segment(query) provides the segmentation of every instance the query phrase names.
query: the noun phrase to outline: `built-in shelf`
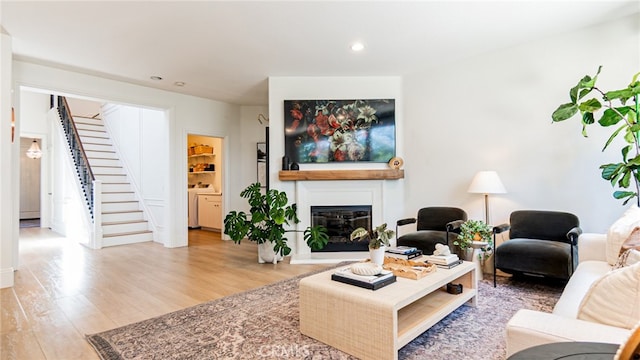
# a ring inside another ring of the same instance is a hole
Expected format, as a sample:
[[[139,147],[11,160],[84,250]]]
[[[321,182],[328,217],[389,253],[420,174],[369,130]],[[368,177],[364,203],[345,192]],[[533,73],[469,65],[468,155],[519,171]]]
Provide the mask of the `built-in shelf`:
[[[193,158],[206,156],[210,156],[212,157],[216,155],[212,153],[205,153],[201,154],[196,154],[187,156],[190,158]]]
[[[196,174],[215,173],[215,171],[197,171],[193,172],[187,172],[190,174]]]
[[[307,170],[285,171],[279,171],[279,179],[283,181],[320,180],[396,180],[404,178],[404,170],[388,169],[381,169],[379,170]]]

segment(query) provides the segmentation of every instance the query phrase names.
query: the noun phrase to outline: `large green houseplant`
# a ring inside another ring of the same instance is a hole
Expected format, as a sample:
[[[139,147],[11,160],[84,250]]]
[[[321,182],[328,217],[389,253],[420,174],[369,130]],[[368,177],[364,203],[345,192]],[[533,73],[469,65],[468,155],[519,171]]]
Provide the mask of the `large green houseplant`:
[[[634,75],[630,84],[625,88],[617,90],[604,91],[596,86],[596,81],[603,66],[600,66],[595,76],[585,76],[569,92],[570,102],[561,105],[552,113],[552,120],[556,122],[563,121],[570,118],[579,113],[583,126],[582,134],[586,137],[586,126],[595,123],[597,117],[597,123],[604,127],[616,126],[603,147],[603,151],[619,136],[623,138],[626,144],[621,148],[622,162],[605,164],[599,166],[602,171],[602,178],[609,181],[614,188],[629,189],[633,180],[634,189],[630,190],[615,190],[613,196],[617,199],[624,199],[624,205],[634,198],[640,206],[640,153],[640,101],[639,97],[640,89],[639,73]],[[584,98],[593,92],[597,97]]]
[[[285,226],[299,223],[296,204],[288,204],[287,193],[272,189],[267,190],[265,194],[262,193],[260,183],[254,183],[242,191],[240,196],[247,199],[250,206],[250,214],[240,211],[231,211],[224,219],[224,231],[234,242],[239,244],[243,239],[247,238],[260,244],[268,242],[273,244],[274,253],[284,256],[290,255],[291,249],[287,243],[286,232],[294,232],[298,230],[287,230]],[[328,243],[328,235],[325,228],[321,226],[315,226],[304,229],[304,238],[307,244],[314,250],[322,249]]]

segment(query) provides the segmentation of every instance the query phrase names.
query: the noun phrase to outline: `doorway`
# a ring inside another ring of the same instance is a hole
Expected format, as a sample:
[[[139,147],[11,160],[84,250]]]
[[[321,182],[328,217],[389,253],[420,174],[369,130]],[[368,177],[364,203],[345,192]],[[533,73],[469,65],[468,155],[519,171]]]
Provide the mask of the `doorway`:
[[[20,207],[19,216],[21,228],[28,227],[40,227],[41,223],[41,158],[37,157],[31,158],[27,156],[27,152],[32,146],[36,146],[41,150],[42,141],[39,139],[24,137],[20,137]]]
[[[224,139],[220,137],[192,134],[188,134],[186,154],[187,158],[188,208],[188,229],[199,229],[216,232],[222,232],[223,201],[224,157]]]

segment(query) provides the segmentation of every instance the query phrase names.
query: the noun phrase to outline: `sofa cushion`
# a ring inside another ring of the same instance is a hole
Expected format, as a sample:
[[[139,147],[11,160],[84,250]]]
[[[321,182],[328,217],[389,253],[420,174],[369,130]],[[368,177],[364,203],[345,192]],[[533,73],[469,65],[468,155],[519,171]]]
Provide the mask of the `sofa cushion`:
[[[630,236],[635,229],[640,227],[640,209],[635,205],[626,210],[625,212],[621,218],[620,218],[611,225],[607,234],[607,239],[606,254],[607,262],[612,266],[616,264],[622,245]]]
[[[572,273],[571,262],[571,245],[562,242],[556,241],[522,238],[513,238],[503,243],[496,248],[496,268],[507,273],[523,273],[534,274],[563,279],[569,279]],[[577,250],[574,246],[574,260],[577,259]]]
[[[572,318],[577,318],[580,304],[594,282],[612,270],[606,261],[582,261],[578,266],[576,270],[565,287],[561,296],[554,308],[553,313],[560,316]]]
[[[578,319],[596,322],[608,325],[630,329],[640,321],[640,262],[630,266],[613,270],[594,282],[591,286],[588,292],[582,300],[578,314]]]

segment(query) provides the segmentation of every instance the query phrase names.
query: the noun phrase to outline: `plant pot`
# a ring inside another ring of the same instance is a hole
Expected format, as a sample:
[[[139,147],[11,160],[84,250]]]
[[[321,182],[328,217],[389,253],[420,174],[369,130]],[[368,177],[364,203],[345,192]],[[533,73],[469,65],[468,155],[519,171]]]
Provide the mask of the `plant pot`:
[[[379,265],[383,265],[384,261],[384,257],[386,248],[385,246],[382,246],[377,249],[375,249],[369,248],[371,262]]]
[[[281,261],[283,257],[280,255],[275,253],[273,249],[273,244],[270,242],[265,242],[258,245],[258,263],[271,263],[275,264],[279,261]]]

